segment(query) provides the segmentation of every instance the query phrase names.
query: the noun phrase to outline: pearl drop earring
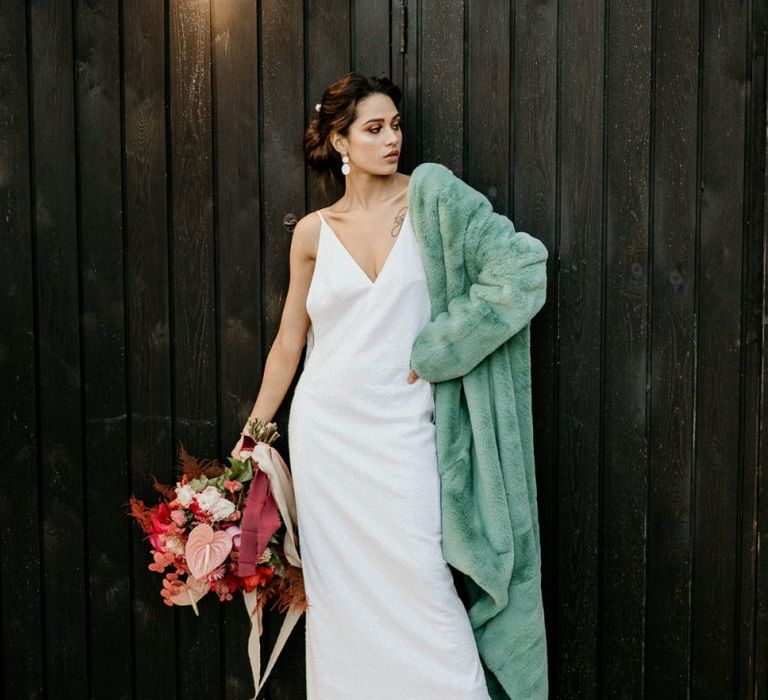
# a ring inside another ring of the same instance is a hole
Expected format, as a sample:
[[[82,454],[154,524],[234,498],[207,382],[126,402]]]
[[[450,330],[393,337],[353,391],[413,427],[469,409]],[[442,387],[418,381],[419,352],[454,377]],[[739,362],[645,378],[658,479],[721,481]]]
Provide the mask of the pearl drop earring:
[[[347,175],[350,173],[351,169],[349,165],[349,159],[348,155],[344,154],[342,158],[342,160],[343,164],[341,168],[341,172],[345,175]]]

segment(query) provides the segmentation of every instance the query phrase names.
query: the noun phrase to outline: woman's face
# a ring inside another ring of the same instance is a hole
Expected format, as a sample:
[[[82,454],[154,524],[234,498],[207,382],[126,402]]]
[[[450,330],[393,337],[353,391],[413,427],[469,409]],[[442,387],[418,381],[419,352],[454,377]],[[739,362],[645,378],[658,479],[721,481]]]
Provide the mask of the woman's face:
[[[400,128],[400,117],[396,106],[389,96],[379,93],[374,93],[357,102],[357,114],[355,120],[350,124],[347,135],[339,141],[338,149],[342,155],[346,152],[349,157],[349,163],[352,173],[366,172],[376,175],[387,175],[396,172],[401,149],[402,135]],[[384,157],[393,150],[397,152],[395,157]]]

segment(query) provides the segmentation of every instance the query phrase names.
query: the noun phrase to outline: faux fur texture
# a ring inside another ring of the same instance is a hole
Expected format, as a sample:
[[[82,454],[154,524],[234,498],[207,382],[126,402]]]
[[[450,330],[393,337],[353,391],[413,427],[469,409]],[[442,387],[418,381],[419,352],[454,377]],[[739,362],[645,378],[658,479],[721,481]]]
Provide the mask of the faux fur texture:
[[[493,700],[522,700],[548,698],[547,648],[541,589],[541,559],[531,416],[530,321],[545,303],[547,250],[542,242],[526,233],[516,231],[510,219],[493,211],[490,201],[441,164],[425,162],[413,170],[409,186],[409,206],[426,273],[433,319],[419,333],[412,348],[411,365],[422,378],[435,384],[435,417],[440,478],[444,559],[462,574],[470,601],[469,615]]]

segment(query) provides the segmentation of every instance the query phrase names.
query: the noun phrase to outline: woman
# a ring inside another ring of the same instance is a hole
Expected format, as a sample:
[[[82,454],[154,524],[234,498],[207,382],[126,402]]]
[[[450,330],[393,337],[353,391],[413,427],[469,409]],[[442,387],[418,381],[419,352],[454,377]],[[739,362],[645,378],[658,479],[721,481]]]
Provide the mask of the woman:
[[[271,420],[288,390],[306,343],[307,355],[291,406],[288,429],[289,451],[297,505],[299,536],[307,597],[306,630],[307,694],[310,699],[362,698],[485,699],[490,698],[471,623],[441,548],[441,494],[437,463],[434,386],[411,367],[413,343],[431,319],[431,303],[422,253],[411,219],[409,177],[396,171],[402,143],[398,107],[401,91],[387,79],[367,78],[353,72],[327,88],[306,132],[303,146],[310,167],[345,180],[344,194],[336,203],[301,218],[294,231],[290,254],[290,284],[278,333],[267,360],[262,385],[250,416]]]

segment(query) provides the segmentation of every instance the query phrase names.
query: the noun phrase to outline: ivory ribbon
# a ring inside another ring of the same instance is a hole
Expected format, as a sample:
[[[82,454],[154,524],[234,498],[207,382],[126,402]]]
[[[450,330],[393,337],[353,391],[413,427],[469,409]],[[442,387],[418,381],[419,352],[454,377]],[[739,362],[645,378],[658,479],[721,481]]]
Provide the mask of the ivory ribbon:
[[[267,443],[257,442],[250,454],[254,465],[268,475],[273,496],[276,502],[286,529],[283,545],[286,558],[291,565],[298,567],[302,566],[298,550],[296,526],[297,515],[294,490],[289,469],[279,453]],[[251,623],[251,629],[248,642],[248,650],[254,682],[255,694],[251,700],[255,700],[274,666],[290,634],[302,613],[294,605],[288,609],[266,667],[264,677],[260,679],[260,640],[263,630],[263,610],[257,607],[259,590],[255,588],[250,592],[243,592],[243,598]]]

